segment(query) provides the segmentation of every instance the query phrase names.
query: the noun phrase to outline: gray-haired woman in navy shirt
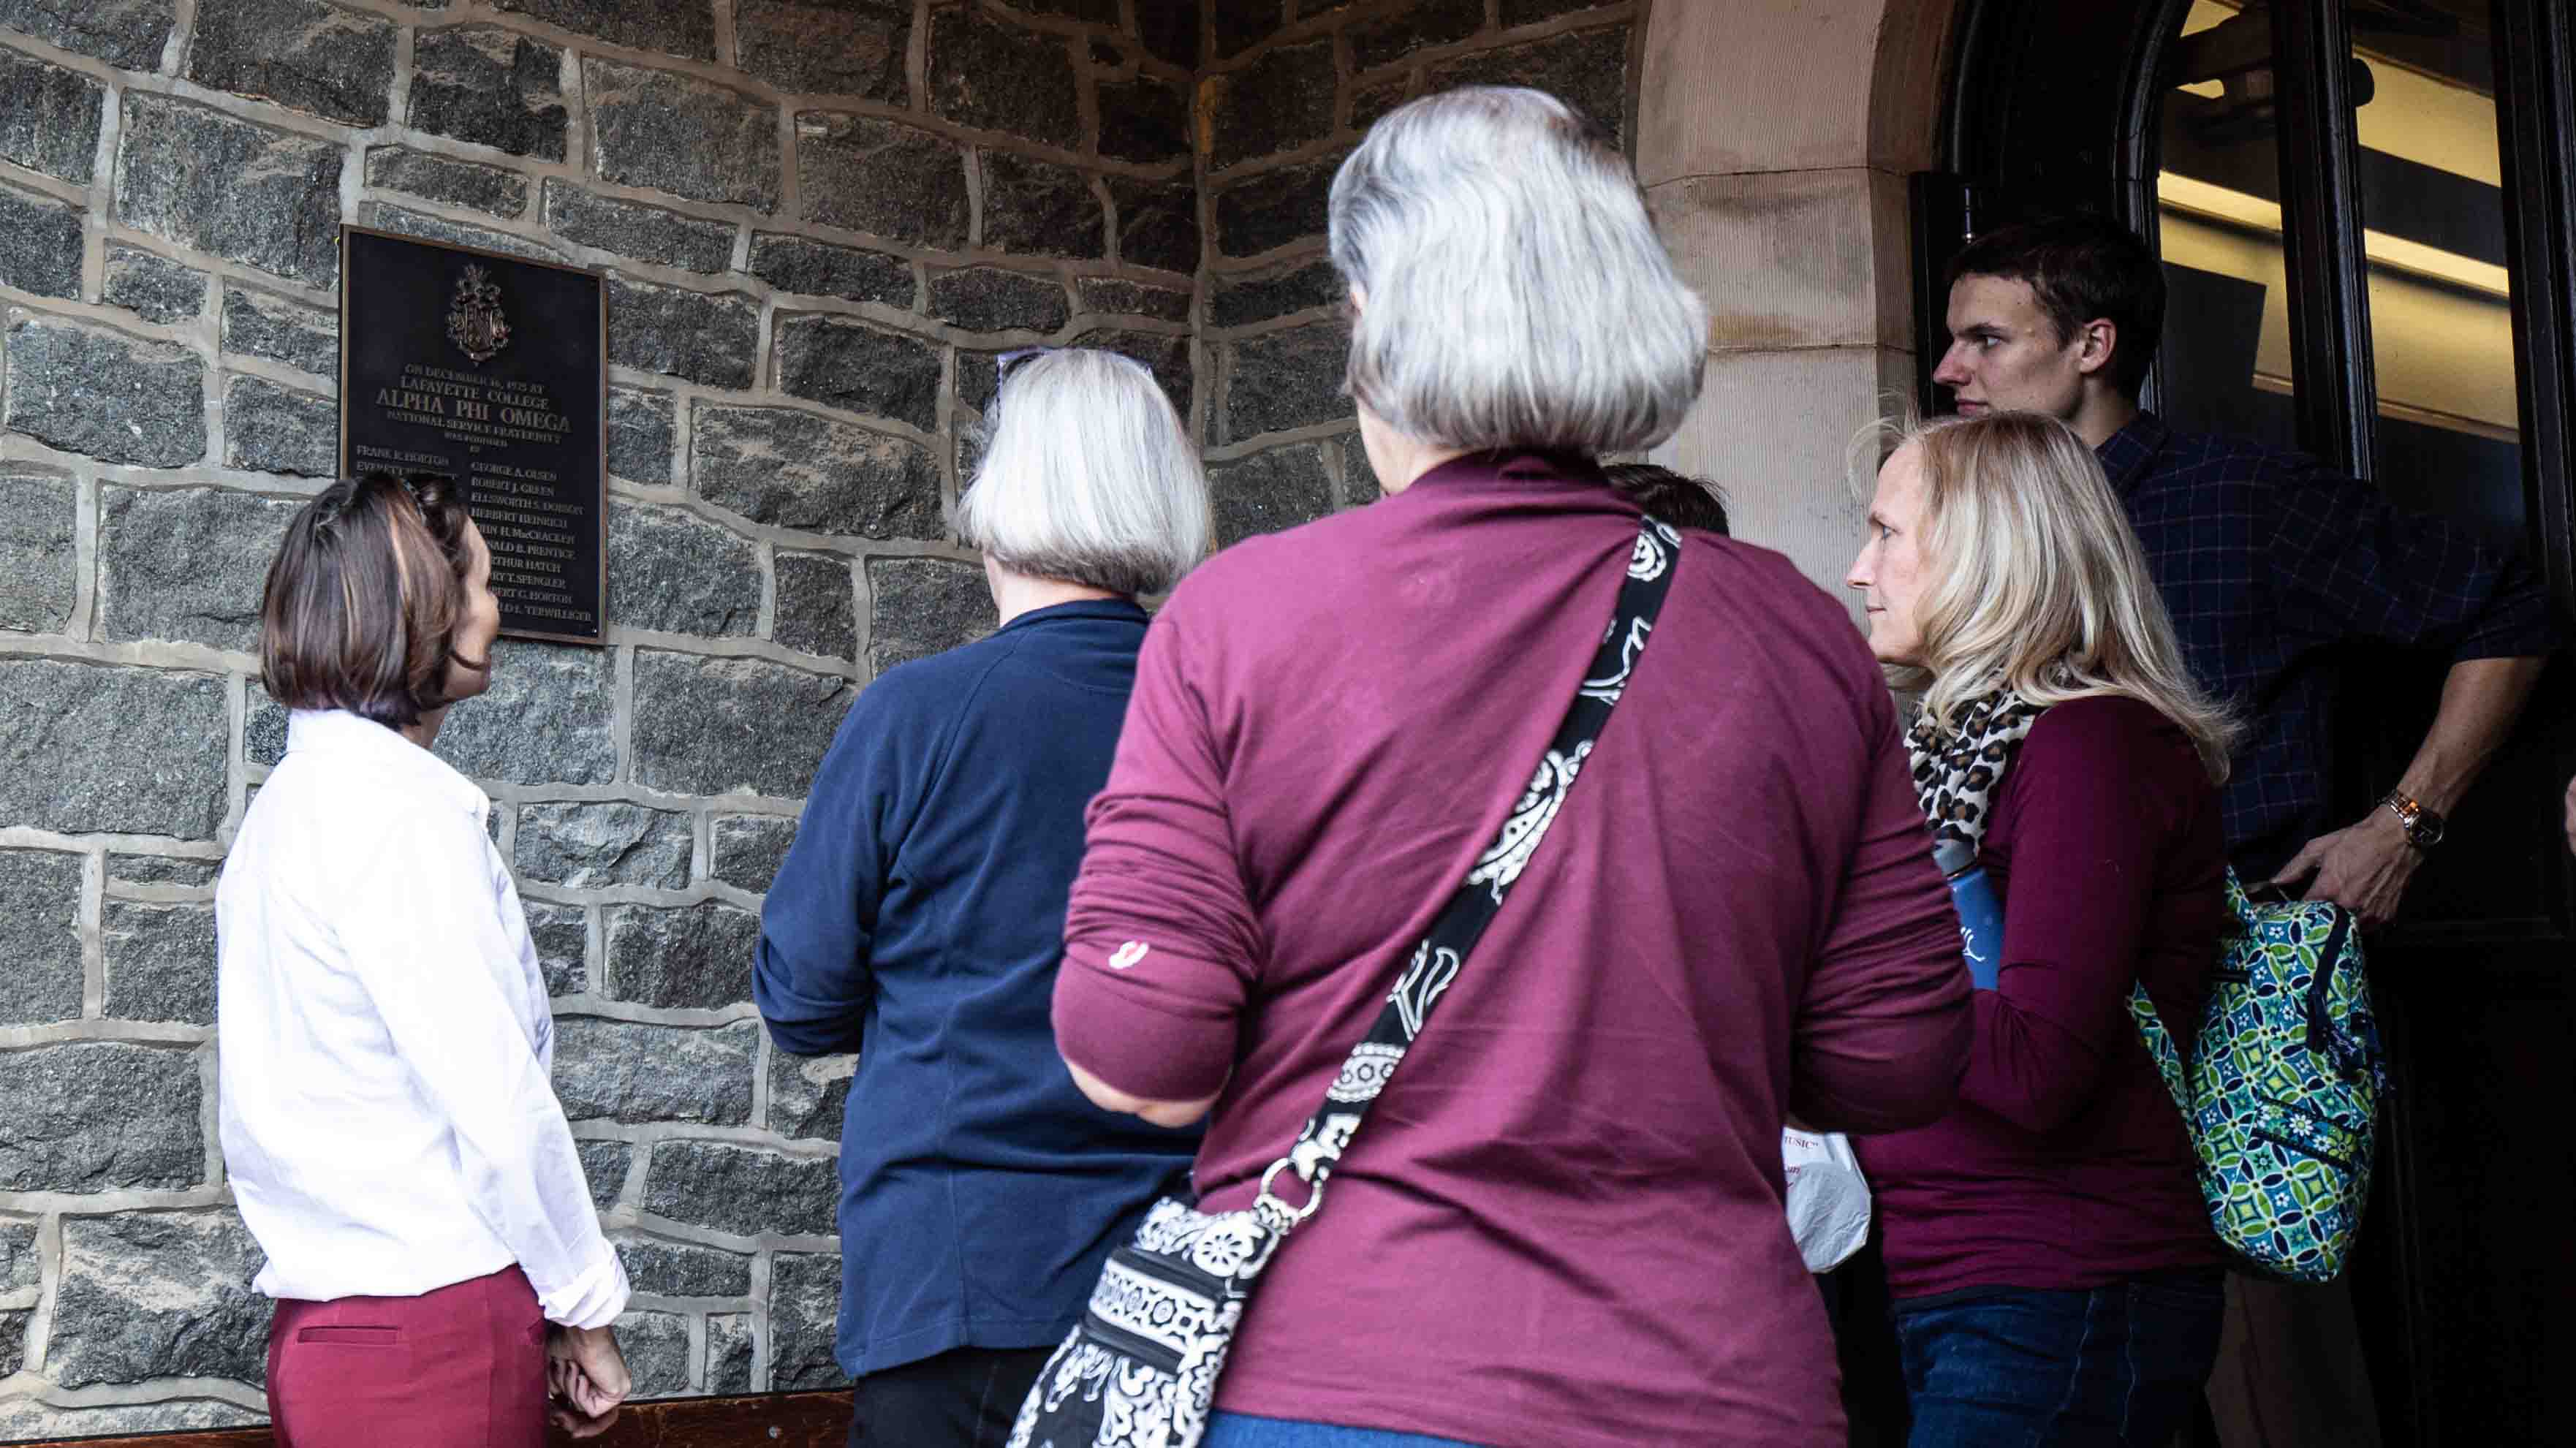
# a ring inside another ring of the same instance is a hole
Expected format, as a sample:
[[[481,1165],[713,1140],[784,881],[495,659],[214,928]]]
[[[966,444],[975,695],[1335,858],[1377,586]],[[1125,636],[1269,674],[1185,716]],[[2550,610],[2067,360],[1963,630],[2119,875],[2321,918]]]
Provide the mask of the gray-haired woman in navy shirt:
[[[854,703],[817,775],[795,842],[766,900],[754,995],[777,1047],[798,1055],[858,1050],[841,1155],[844,1280],[836,1358],[857,1381],[851,1443],[922,1448],[1003,1443],[1028,1384],[1081,1313],[1103,1258],[1194,1153],[1198,1135],[1103,1111],[1083,1098],[1058,1057],[1048,1014],[1068,894],[1084,845],[1083,809],[1107,778],[1149,616],[1133,600],[1166,591],[1209,550],[1206,480],[1178,416],[1142,365],[1104,351],[1064,350],[1005,356],[984,459],[958,510],[961,537],[982,551],[1001,626],[988,638],[886,671]]]

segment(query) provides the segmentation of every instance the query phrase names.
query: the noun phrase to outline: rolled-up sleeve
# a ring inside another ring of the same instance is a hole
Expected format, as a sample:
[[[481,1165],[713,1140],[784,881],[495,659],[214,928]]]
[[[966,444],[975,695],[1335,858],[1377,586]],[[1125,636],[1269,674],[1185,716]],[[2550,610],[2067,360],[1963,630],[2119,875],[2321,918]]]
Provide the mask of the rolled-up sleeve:
[[[818,1055],[858,1051],[874,983],[871,950],[904,795],[902,781],[915,750],[888,708],[889,680],[861,695],[845,718],[820,768],[789,850],[763,902],[761,934],[754,967],[753,998],[776,1047],[792,1055]]]
[[[1192,679],[1191,639],[1177,599],[1148,631],[1109,783],[1087,809],[1085,855],[1068,903],[1064,959],[1055,984],[1053,1013],[1059,1048],[1065,1058],[1121,1092],[1151,1100],[1200,1100],[1218,1093],[1234,1065],[1238,1021],[1262,957],[1261,932],[1242,877],[1225,799],[1225,761],[1202,694]]]
[[[1927,1125],[1949,1110],[1972,1038],[1971,992],[1958,924],[1946,884],[1932,862],[1929,832],[1910,780],[1891,704],[1882,696],[1872,701],[1873,749],[1855,844],[1843,868],[1833,917],[1808,978],[1796,1029],[1791,1104],[1800,1120],[1827,1130],[1886,1132]]]
[[[475,1211],[514,1255],[550,1321],[586,1328],[605,1326],[624,1309],[630,1288],[618,1256],[603,1234],[570,1130],[550,1083],[545,1061],[503,988],[525,972],[504,923],[481,830],[460,813],[404,820],[391,826],[359,892],[369,908],[348,913],[340,927],[351,963],[423,1097],[441,1113],[455,1139],[459,1168]]]

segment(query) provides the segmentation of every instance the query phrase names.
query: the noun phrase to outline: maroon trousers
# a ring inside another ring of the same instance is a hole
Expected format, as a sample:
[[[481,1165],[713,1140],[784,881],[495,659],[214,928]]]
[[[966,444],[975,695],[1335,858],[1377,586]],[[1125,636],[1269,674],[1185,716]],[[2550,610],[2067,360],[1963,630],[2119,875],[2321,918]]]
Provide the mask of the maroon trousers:
[[[543,1448],[546,1427],[545,1321],[526,1276],[514,1266],[414,1297],[350,1297],[327,1302],[279,1300],[270,1333],[267,1395],[279,1448]]]

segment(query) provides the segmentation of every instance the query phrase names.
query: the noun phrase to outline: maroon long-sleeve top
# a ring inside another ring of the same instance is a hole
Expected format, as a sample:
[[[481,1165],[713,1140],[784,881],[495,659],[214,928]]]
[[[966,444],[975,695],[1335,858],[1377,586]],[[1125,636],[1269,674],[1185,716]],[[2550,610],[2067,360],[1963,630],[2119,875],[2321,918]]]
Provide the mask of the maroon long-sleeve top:
[[[2144,981],[2161,1017],[2186,1049],[2195,1036],[2226,914],[2218,795],[2182,732],[2149,705],[2100,697],[2054,706],[2037,721],[1998,789],[1980,857],[2005,901],[2004,953],[1997,989],[1975,993],[1975,1041],[1955,1109],[1936,1125],[1857,1141],[1882,1219],[1891,1292],[1904,1299],[1984,1288],[2088,1289],[2149,1272],[2220,1264],[2225,1255],[2207,1221],[2183,1124],[2126,1007],[2133,981]]]
[[[1326,1207],[1271,1267],[1218,1389],[1224,1409],[1510,1445],[1841,1442],[1832,1341],[1783,1218],[1779,1127],[1788,1108],[1821,1125],[1886,1129],[1932,1120],[1947,1106],[1967,1042],[1968,992],[1955,923],[1909,783],[1890,698],[1845,612],[1775,553],[1692,534],[1645,657],[1550,833],[1333,1178]],[[1262,1167],[1286,1152],[1427,926],[1519,796],[1602,636],[1638,514],[1583,464],[1523,455],[1449,462],[1387,501],[1228,549],[1188,578],[1150,629],[1110,783],[1090,808],[1087,856],[1072,895],[1053,1017],[1067,1058],[1133,1095],[1177,1101],[1219,1093],[1196,1174],[1211,1209],[1247,1206]]]

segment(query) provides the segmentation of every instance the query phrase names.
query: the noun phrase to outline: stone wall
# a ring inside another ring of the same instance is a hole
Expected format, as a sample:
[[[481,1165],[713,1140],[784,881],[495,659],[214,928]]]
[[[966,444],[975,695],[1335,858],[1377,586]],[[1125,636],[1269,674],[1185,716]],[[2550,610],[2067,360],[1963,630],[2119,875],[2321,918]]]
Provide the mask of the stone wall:
[[[1546,85],[1630,133],[1638,0],[100,0],[0,0],[0,902],[0,1439],[256,1422],[267,1307],[247,1286],[261,1259],[231,1207],[214,1126],[213,883],[225,846],[283,745],[283,718],[255,677],[259,581],[282,524],[334,467],[337,226],[341,221],[604,269],[610,275],[610,647],[500,644],[492,694],[457,710],[437,748],[494,795],[496,843],[517,874],[560,1019],[557,1081],[598,1200],[640,1292],[619,1329],[645,1395],[832,1386],[834,1160],[850,1062],[773,1053],[746,1000],[757,911],[816,763],[852,693],[878,670],[989,629],[992,607],[950,520],[999,351],[1037,341],[1112,346],[1152,365],[1207,445],[1227,540],[1377,496],[1337,388],[1341,335],[1322,247],[1324,183],[1361,129],[1403,96],[1488,77]]]

